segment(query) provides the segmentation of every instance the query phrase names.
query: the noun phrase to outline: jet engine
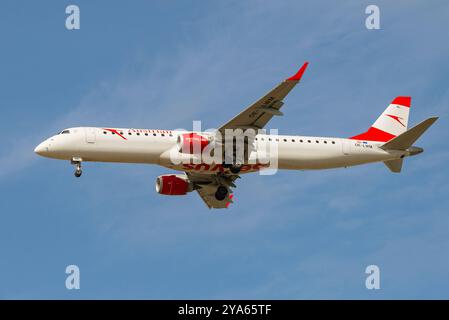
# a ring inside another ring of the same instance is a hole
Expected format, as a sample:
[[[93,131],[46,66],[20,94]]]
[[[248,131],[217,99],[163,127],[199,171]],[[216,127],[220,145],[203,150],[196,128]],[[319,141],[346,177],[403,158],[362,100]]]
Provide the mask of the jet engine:
[[[177,143],[177,145],[179,152],[191,154],[197,153],[201,153],[204,149],[210,142],[210,140],[206,137],[199,135],[195,133],[186,133],[178,136]]]
[[[183,175],[177,175],[173,174],[171,175],[164,175],[157,177],[155,186],[156,190],[159,194],[170,195],[184,195],[188,192],[193,191],[193,184],[189,181],[187,177]]]

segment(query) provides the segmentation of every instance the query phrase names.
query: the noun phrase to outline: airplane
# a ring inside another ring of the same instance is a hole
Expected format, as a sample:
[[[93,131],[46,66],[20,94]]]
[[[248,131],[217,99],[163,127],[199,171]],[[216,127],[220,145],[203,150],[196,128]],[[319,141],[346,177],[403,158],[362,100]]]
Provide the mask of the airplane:
[[[34,151],[38,155],[50,158],[70,161],[75,167],[75,176],[80,177],[82,173],[81,162],[107,162],[157,164],[183,173],[162,175],[156,178],[156,192],[165,195],[184,195],[195,190],[209,208],[227,208],[233,201],[233,190],[236,186],[236,180],[244,174],[267,169],[267,163],[250,162],[250,156],[268,142],[277,146],[277,169],[308,170],[339,168],[378,162],[382,162],[394,173],[401,172],[404,157],[413,156],[423,152],[422,148],[412,145],[439,117],[430,117],[408,130],[408,122],[411,100],[410,96],[399,96],[393,99],[384,111],[366,132],[347,138],[257,134],[250,139],[244,139],[244,157],[237,158],[237,149],[233,147],[231,157],[212,163],[194,163],[195,154],[214,143],[223,145],[227,141],[219,134],[231,129],[243,132],[263,129],[274,116],[282,116],[281,108],[285,97],[301,80],[308,65],[306,61],[296,74],[286,79],[265,95],[236,116],[213,132],[190,132],[175,130],[141,129],[105,127],[77,127],[65,129],[39,144]],[[173,162],[173,154],[177,157],[192,156],[189,163]]]

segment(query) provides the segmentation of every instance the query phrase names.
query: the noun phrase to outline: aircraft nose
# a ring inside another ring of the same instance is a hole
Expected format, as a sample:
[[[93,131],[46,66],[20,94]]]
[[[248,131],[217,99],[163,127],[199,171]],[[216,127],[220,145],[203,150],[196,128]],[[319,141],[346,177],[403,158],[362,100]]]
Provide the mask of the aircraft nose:
[[[43,142],[41,143],[37,146],[36,147],[34,150],[35,153],[39,155],[44,155],[47,151],[48,153],[48,148],[46,144],[46,143]]]

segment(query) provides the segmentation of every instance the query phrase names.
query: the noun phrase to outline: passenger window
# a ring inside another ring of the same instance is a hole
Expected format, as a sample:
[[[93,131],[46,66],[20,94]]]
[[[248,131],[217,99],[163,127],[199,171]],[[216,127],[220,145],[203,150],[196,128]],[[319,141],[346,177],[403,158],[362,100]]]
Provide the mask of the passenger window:
[[[324,141],[324,144],[327,144],[327,141]]]
[[[317,141],[316,139],[316,143],[319,143],[318,139]]]
[[[156,133],[153,133],[153,136],[156,136]]]
[[[102,133],[106,135],[108,133],[106,131],[102,131],[104,132]]]
[[[145,133],[145,136],[148,136],[148,133]]]
[[[121,130],[120,134],[123,135],[123,132]]]
[[[161,136],[165,137],[164,136],[166,135],[162,133]]]
[[[304,143],[303,142],[302,138],[301,140],[299,140],[300,143]]]
[[[292,142],[295,142],[295,139],[292,139]]]
[[[138,131],[137,136],[140,136],[140,133]]]
[[[311,143],[311,140],[307,140],[308,143]]]
[[[287,142],[287,139],[283,139],[284,142]]]
[[[335,144],[335,141],[332,141],[332,144]]]
[[[128,135],[132,135],[132,133],[130,132],[128,132]]]

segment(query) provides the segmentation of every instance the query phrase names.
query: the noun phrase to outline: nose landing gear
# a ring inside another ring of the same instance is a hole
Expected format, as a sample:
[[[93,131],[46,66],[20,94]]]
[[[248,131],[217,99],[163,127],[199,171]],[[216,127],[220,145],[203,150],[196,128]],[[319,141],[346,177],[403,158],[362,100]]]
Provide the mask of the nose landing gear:
[[[77,168],[74,174],[75,176],[75,177],[79,178],[82,174],[82,170],[79,168]]]
[[[75,177],[79,178],[82,174],[81,164],[82,160],[81,158],[74,158],[71,160],[71,164],[74,165],[75,165],[75,171],[74,173]]]

